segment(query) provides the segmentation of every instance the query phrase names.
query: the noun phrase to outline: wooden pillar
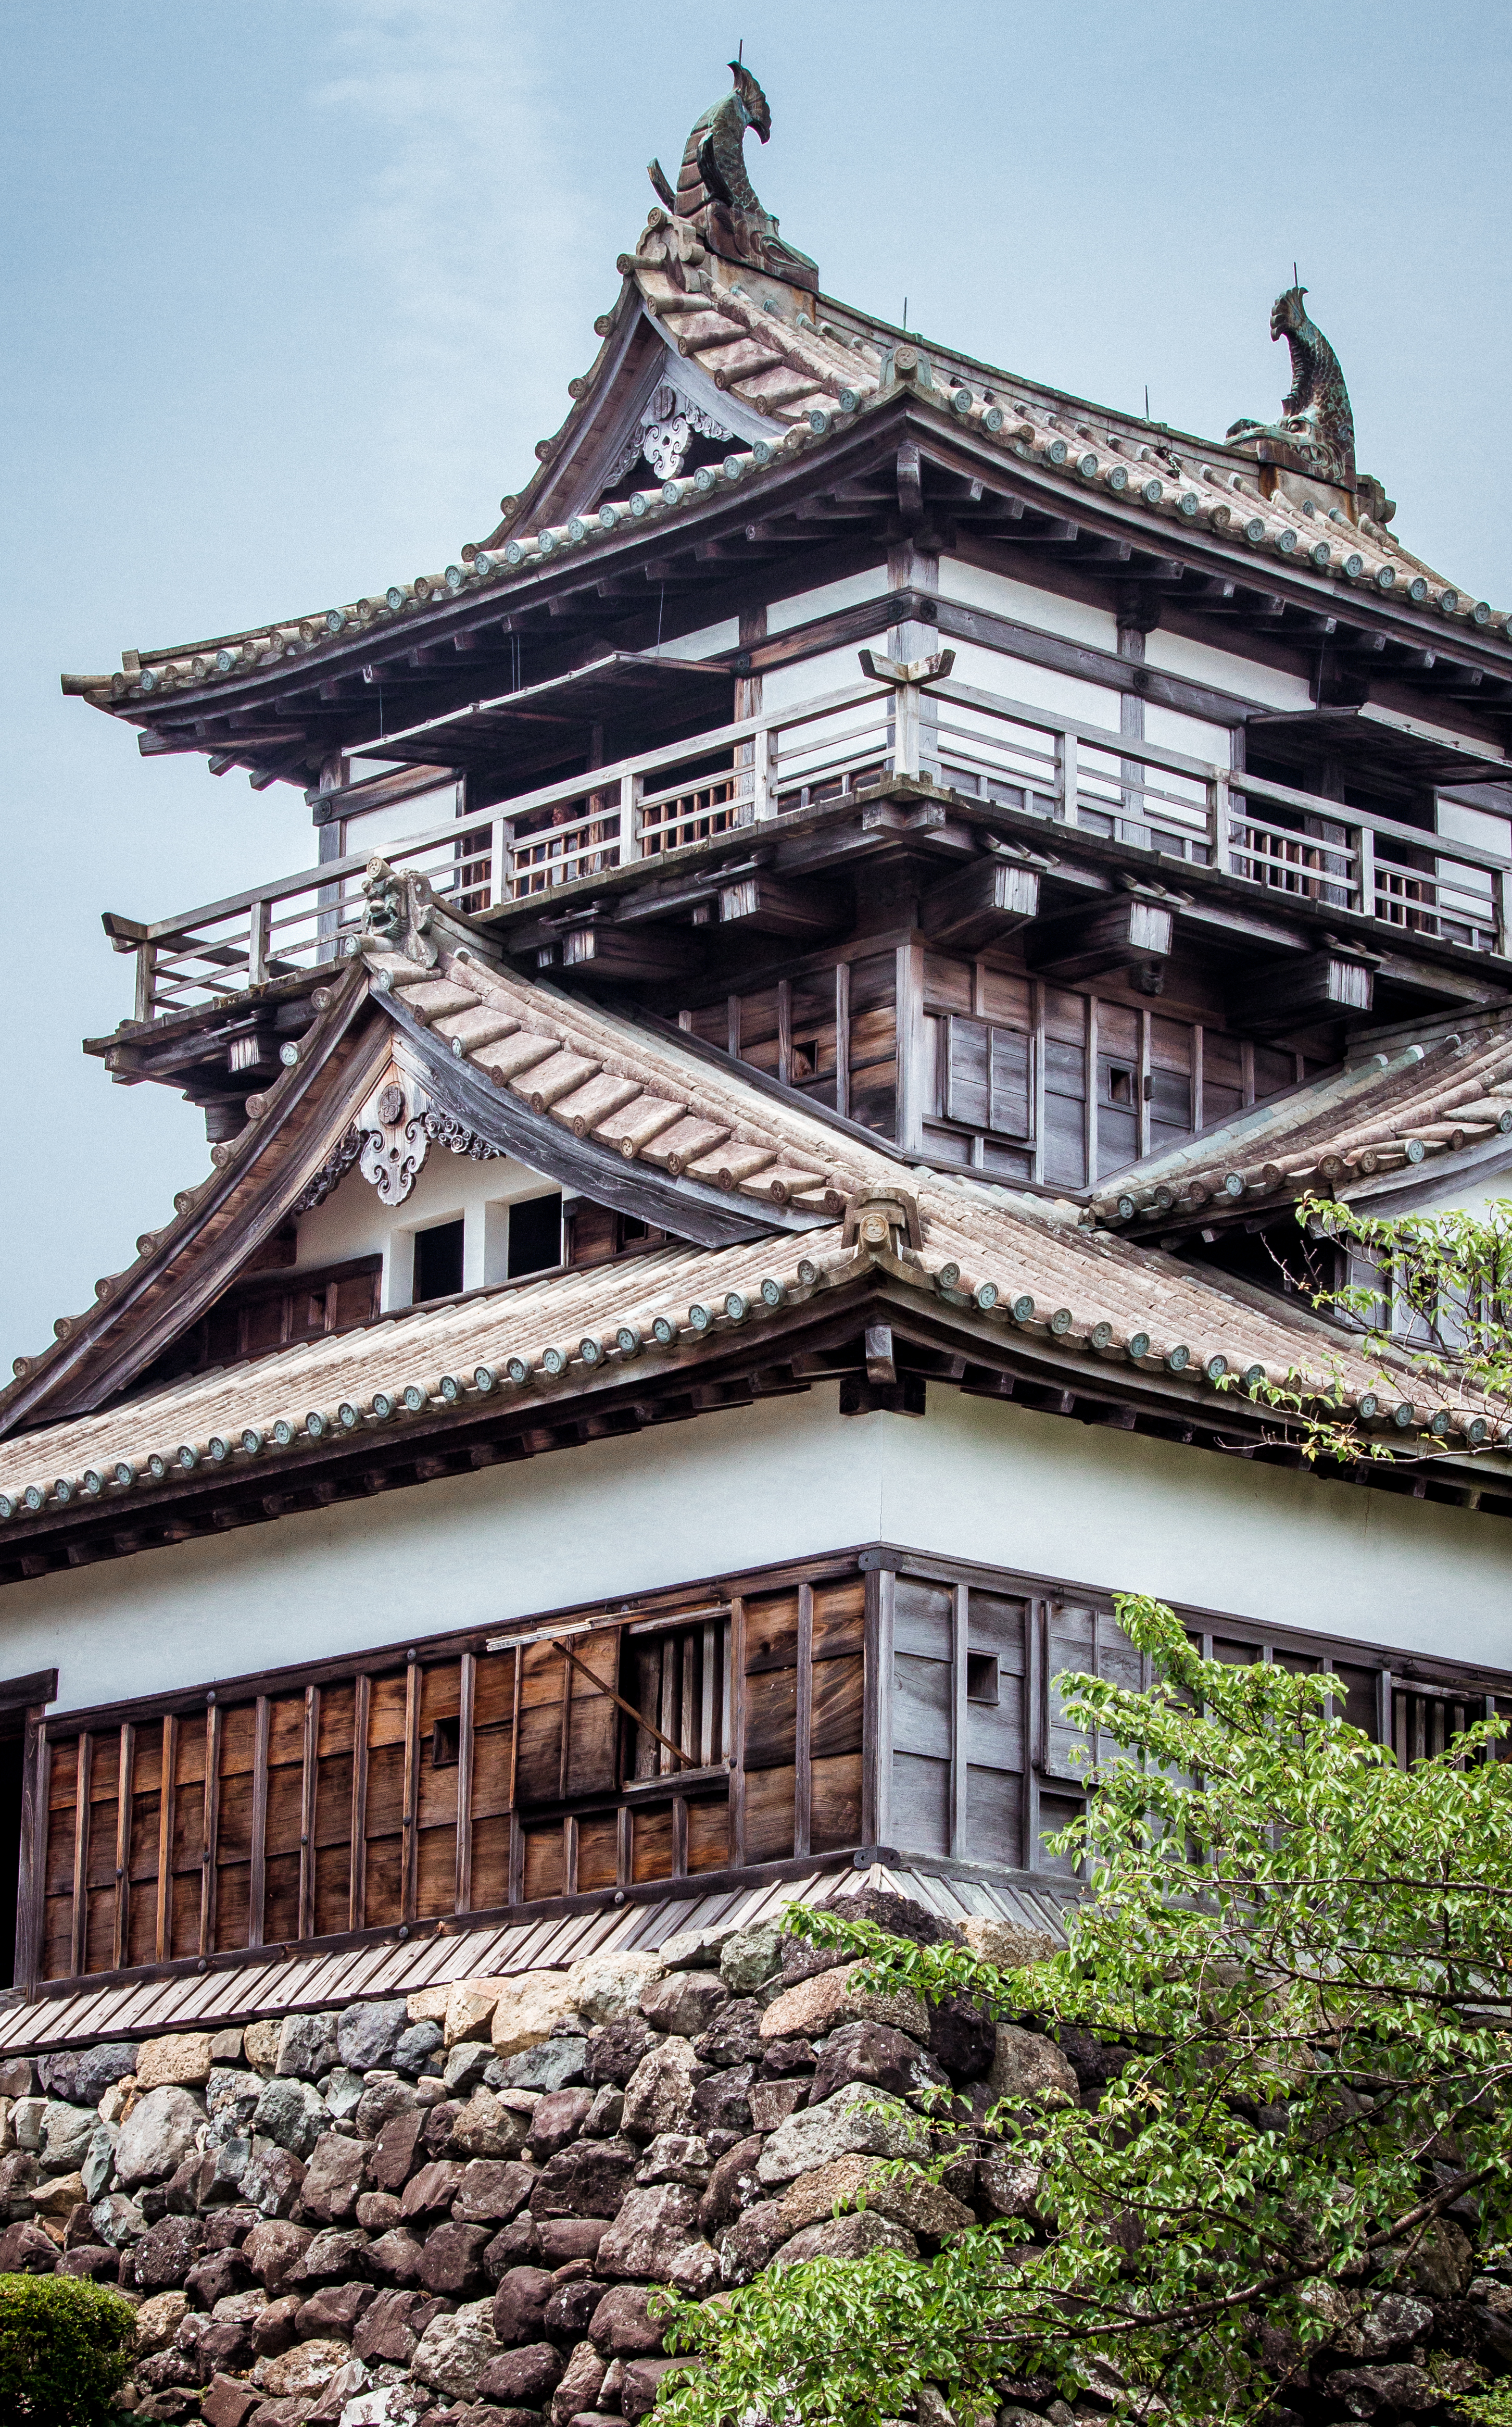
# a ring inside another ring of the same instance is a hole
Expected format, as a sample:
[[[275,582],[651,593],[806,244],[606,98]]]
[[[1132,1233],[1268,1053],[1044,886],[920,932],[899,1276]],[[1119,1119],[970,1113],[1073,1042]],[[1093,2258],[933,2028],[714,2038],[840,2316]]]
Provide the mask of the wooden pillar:
[[[950,1853],[957,1859],[968,1856],[968,1770],[967,1735],[968,1707],[967,1696],[969,1593],[967,1585],[959,1582],[953,1589],[951,1684],[951,1689]]]
[[[371,1683],[368,1673],[359,1672],[354,1681],[352,1789],[350,1857],[349,1928],[355,1930],[366,1927],[366,1813]]]
[[[836,993],[836,1075],[837,1111],[842,1117],[850,1117],[850,964],[842,959],[837,963],[835,974]]]
[[[87,1965],[88,1926],[88,1874],[90,1827],[93,1742],[91,1735],[86,1731],[77,1738],[77,1760],[75,1784],[75,1827],[73,1850],[71,1971],[76,1978],[85,1972]]]
[[[812,1793],[813,1620],[813,1586],[805,1581],[799,1585],[795,1702],[795,1801],[792,1854],[796,1857],[807,1856],[810,1850]]]
[[[738,1595],[731,1600],[729,1628],[729,1689],[727,1697],[728,1722],[727,1736],[729,1766],[729,1861],[733,1867],[744,1865],[745,1817],[744,1755],[746,1733],[745,1659],[745,1621],[743,1598]]]
[[[301,1941],[316,1935],[316,1886],[320,1690],[317,1686],[306,1687],[302,1744],[300,1874],[298,1934]]]
[[[464,1652],[460,1658],[455,1888],[454,1910],[463,1914],[472,1911],[473,1811],[473,1784],[476,1680],[476,1655]]]
[[[130,1856],[133,1807],[136,1740],[135,1724],[128,1722],[122,1725],[119,1735],[113,1940],[113,1968],[124,1969],[129,1961],[130,1895]]]
[[[889,1568],[880,1568],[868,1573],[864,1609],[863,1815],[862,1834],[865,1844],[886,1844],[889,1832],[891,1800],[894,1572]]]
[[[14,1971],[15,1985],[27,1998],[35,1995],[43,1961],[51,1760],[51,1746],[46,1733],[44,1705],[38,1704],[25,1710]]]
[[[266,1848],[268,1793],[268,1761],[271,1704],[267,1694],[256,1698],[254,1725],[247,1946],[259,1948],[265,1942],[266,1902]]]
[[[416,1910],[419,1770],[419,1733],[423,1670],[413,1651],[407,1657],[401,1849],[401,1919],[407,1923],[413,1920]]]
[[[199,1953],[205,1960],[215,1951],[218,1917],[218,1881],[221,1715],[213,1694],[207,1700],[205,1721],[202,1854],[202,1883]]]
[[[166,1714],[162,1723],[161,1762],[154,1940],[154,1958],[159,1963],[172,1959],[173,1898],[173,1854],[176,1828],[176,1778],[179,1723],[176,1715]]]

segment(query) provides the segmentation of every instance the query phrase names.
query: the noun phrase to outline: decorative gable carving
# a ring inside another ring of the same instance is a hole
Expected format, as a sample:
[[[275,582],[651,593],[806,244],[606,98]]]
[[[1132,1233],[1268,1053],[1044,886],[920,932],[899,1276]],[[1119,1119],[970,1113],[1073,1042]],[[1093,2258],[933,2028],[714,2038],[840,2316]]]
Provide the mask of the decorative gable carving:
[[[734,444],[736,433],[697,404],[673,380],[665,380],[658,386],[648,405],[609,474],[611,484],[623,479],[642,457],[658,481],[667,481],[680,475],[696,437],[705,436],[718,443]]]

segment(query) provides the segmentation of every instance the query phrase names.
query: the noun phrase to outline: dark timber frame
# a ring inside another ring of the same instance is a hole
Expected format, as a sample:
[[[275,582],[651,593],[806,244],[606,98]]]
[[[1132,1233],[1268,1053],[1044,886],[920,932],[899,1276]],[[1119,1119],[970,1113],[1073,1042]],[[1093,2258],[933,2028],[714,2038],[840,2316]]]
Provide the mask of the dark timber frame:
[[[1062,1714],[1057,1678],[1081,1668],[1146,1687],[1149,1670],[1115,1625],[1108,1592],[878,1544],[614,1604],[556,1611],[482,1636],[478,1630],[94,1710],[28,1716],[25,1848],[17,1932],[17,1978],[24,1994],[244,1965],[315,1946],[334,1948],[659,1894],[695,1893],[837,1862],[887,1859],[1075,1892],[1075,1877],[1044,1842],[1081,1808],[1081,1744]],[[1342,1680],[1345,1717],[1410,1762],[1482,1715],[1512,1715],[1512,1675],[1187,1609],[1187,1630],[1208,1656],[1332,1669]]]

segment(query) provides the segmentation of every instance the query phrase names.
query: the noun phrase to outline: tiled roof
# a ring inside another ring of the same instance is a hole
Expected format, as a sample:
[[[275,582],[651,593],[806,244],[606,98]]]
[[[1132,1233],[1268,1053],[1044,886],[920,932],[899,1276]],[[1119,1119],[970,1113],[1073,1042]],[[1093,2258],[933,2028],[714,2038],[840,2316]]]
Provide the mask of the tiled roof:
[[[726,1248],[669,1247],[640,1259],[480,1292],[169,1385],[129,1402],[0,1443],[0,1522],[22,1522],[41,1509],[151,1492],[201,1467],[276,1469],[279,1452],[420,1422],[463,1402],[525,1400],[543,1410],[634,1363],[653,1382],[662,1358],[747,1326],[756,1328],[819,1292],[877,1274],[1099,1371],[1120,1366],[1205,1393],[1214,1415],[1237,1379],[1337,1388],[1367,1422],[1400,1407],[1399,1425],[1454,1442],[1497,1438],[1496,1423],[1465,1393],[1440,1408],[1414,1404],[1412,1369],[1365,1360],[1343,1336],[1298,1308],[1081,1223],[1077,1212],[957,1177],[911,1172],[923,1238],[920,1250],[846,1241],[839,1224]],[[858,1197],[896,1186],[900,1166],[860,1149],[846,1179]],[[805,1135],[821,1122],[763,1103],[787,1173],[798,1169],[789,1127]],[[724,1083],[732,1099],[746,1092],[734,1077]]]
[[[1421,610],[1435,625],[1464,624],[1506,639],[1512,616],[1469,597],[1406,551],[1390,531],[1363,515],[1357,525],[1260,492],[1256,462],[1240,448],[1120,416],[918,340],[841,304],[794,289],[780,309],[713,262],[686,266],[687,236],[663,210],[654,209],[634,256],[622,256],[623,291],[614,310],[595,325],[605,343],[591,371],[573,384],[576,399],[562,429],[537,448],[543,465],[484,547],[466,546],[444,571],[393,583],[385,592],[219,639],[130,653],[130,670],[108,677],[67,679],[103,706],[150,703],[174,691],[195,692],[350,643],[355,632],[382,631],[438,602],[480,589],[501,591],[563,552],[604,549],[624,529],[679,516],[714,490],[756,480],[772,462],[822,443],[902,389],[1003,453],[1048,475],[1071,513],[1087,490],[1144,510],[1154,526],[1209,531],[1348,587],[1371,587]],[[735,446],[721,465],[613,497],[560,524],[531,522],[530,502],[596,400],[613,344],[629,316],[643,311],[672,350],[771,423],[772,438]]]
[[[434,969],[421,972],[400,954],[367,951],[379,988],[449,1047],[453,1056],[553,1124],[634,1162],[650,1165],[672,1179],[719,1189],[765,1212],[789,1208],[835,1216],[857,1188],[896,1169],[887,1157],[793,1104],[772,1104],[732,1067],[728,1073],[591,1002],[495,969],[470,951],[442,948]]]
[[[1361,1181],[1416,1166],[1512,1131],[1512,1012],[1464,1020],[1458,1032],[1374,1055],[1300,1088],[1165,1153],[1146,1159],[1095,1197],[1092,1212],[1103,1223],[1121,1225],[1168,1214],[1285,1202],[1309,1192],[1339,1197]]]
[[[691,1881],[655,1898],[468,1930],[448,1926],[445,1932],[270,1962],[251,1960],[202,1975],[190,1973],[48,1997],[0,2012],[0,2051],[9,2055],[105,2039],[143,2038],[191,2028],[216,2028],[259,2016],[330,2009],[366,1998],[395,1997],[457,1981],[565,1967],[595,1952],[653,1950],[682,1930],[748,1927],[793,1903],[833,1901],[872,1887],[909,1897],[949,1922],[983,1914],[1064,1938],[1064,1914],[1078,1890],[1047,1881],[988,1883],[879,1864],[772,1880],[708,1894]]]

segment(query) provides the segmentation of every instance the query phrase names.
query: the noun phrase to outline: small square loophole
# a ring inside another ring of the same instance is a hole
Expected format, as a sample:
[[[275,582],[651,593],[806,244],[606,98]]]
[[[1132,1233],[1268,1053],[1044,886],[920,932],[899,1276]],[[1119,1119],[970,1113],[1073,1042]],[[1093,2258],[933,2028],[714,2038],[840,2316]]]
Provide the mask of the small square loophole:
[[[431,1742],[431,1766],[436,1768],[458,1765],[460,1758],[460,1720],[455,1718],[436,1719],[433,1727]]]
[[[1000,1701],[1000,1664],[997,1655],[968,1652],[967,1659],[967,1698],[969,1702],[996,1706]]]

